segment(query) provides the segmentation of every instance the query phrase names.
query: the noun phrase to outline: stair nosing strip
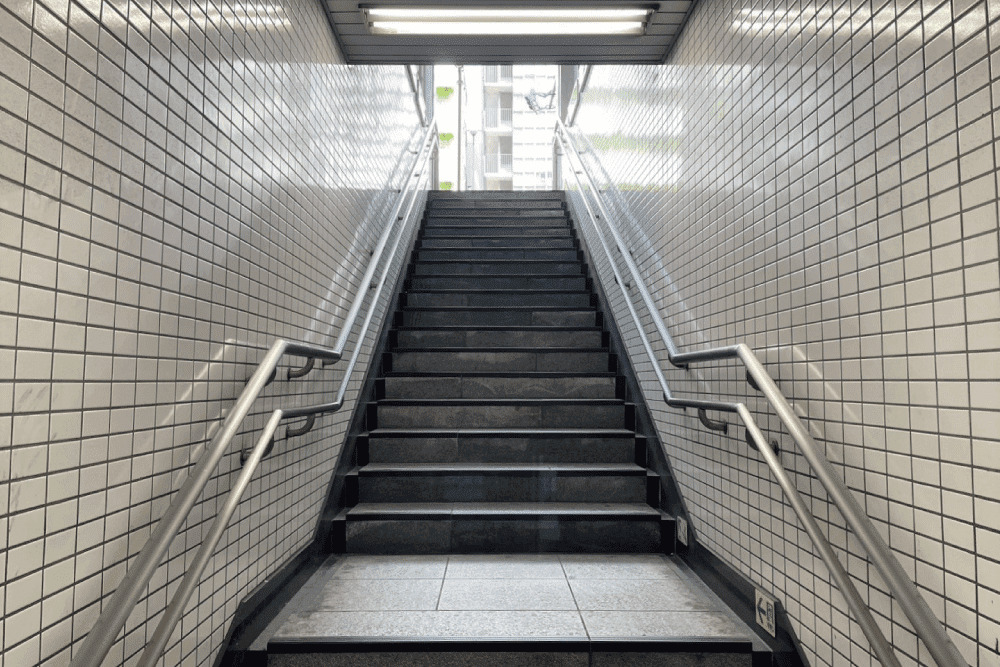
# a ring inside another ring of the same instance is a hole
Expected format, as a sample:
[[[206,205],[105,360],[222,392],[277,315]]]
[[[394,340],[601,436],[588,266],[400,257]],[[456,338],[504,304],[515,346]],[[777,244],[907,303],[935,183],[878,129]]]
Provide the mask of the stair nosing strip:
[[[553,274],[540,273],[505,274],[501,273],[485,274],[472,274],[473,277],[480,278],[513,278],[511,277],[533,279],[550,278],[554,277]],[[408,279],[421,278],[454,278],[456,274],[422,274],[408,276]],[[581,276],[554,276],[557,277],[570,277],[575,278],[582,277],[582,273]]]
[[[413,519],[448,516],[453,518],[470,519],[481,518],[507,520],[529,517],[541,517],[556,516],[565,520],[599,520],[613,518],[620,520],[660,520],[665,513],[653,506],[630,503],[557,503],[561,505],[579,505],[579,509],[562,507],[557,509],[543,502],[535,503],[515,503],[519,505],[531,505],[531,507],[507,508],[502,506],[516,504],[501,502],[467,503],[429,503],[413,503],[414,507],[410,510],[405,507],[406,503],[360,503],[348,509],[347,518],[356,520]],[[617,505],[625,507],[606,508],[595,507],[603,505]],[[395,507],[378,510],[380,505],[392,505]]]
[[[440,330],[446,331],[457,330],[478,330],[501,331],[594,331],[603,331],[603,328],[598,326],[585,326],[569,327],[544,325],[524,326],[521,327],[509,325],[484,325],[480,326],[472,325],[441,325],[439,326],[430,325],[426,326],[415,326],[393,327],[393,331]]]
[[[445,288],[412,288],[404,292],[407,294],[451,294],[455,293],[466,294],[504,294],[508,293],[513,294],[582,294],[591,295],[594,293],[589,290],[583,289],[557,289],[539,288],[535,289],[513,288],[488,289],[480,288],[449,289]]]
[[[570,353],[574,352],[589,353],[603,352],[611,354],[609,348],[603,347],[526,347],[488,347],[484,346],[468,347],[440,346],[430,347],[406,347],[400,346],[386,352],[391,354],[417,352],[443,352],[447,353],[460,352],[517,352],[522,353],[529,352],[562,353]]]
[[[592,371],[473,371],[469,372],[463,371],[406,371],[394,372],[390,372],[380,376],[378,379],[384,379],[396,377],[441,377],[464,378],[494,378],[498,377],[513,378],[525,377],[527,379],[554,378],[594,378],[609,379],[617,377],[617,373],[613,371],[596,372]]]
[[[403,306],[398,312],[410,312],[415,311],[424,312],[428,311],[435,312],[439,311],[444,312],[464,311],[485,312],[494,312],[498,311],[507,312],[597,312],[597,306],[572,306],[568,307],[552,306]]]
[[[548,405],[572,404],[595,405],[608,405],[625,407],[634,403],[620,398],[543,398],[418,398],[414,399],[396,398],[387,398],[370,401],[366,405],[386,406],[455,406],[465,404],[476,406],[486,405],[493,406],[521,405],[526,403]]]
[[[638,477],[647,476],[648,469],[633,463],[554,464],[512,463],[486,463],[460,464],[422,463],[405,464],[369,463],[356,469],[357,473],[366,476],[373,476],[382,474],[407,475],[492,474],[510,474],[553,473],[567,475],[626,475]]]
[[[635,431],[628,429],[617,429],[595,428],[579,429],[507,428],[454,429],[444,428],[377,428],[365,431],[361,435],[366,437],[405,434],[416,434],[420,437],[431,437],[435,434],[440,437],[520,437],[534,435],[546,437],[641,437]]]

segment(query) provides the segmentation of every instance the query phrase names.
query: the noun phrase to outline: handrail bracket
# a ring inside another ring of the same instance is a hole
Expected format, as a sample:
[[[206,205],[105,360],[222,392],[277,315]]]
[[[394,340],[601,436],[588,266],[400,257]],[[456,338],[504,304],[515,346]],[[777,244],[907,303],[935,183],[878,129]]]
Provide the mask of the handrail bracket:
[[[748,445],[755,450],[758,449],[757,444],[750,430],[751,429],[745,429],[745,438]],[[780,447],[778,441],[775,439],[771,439],[769,443],[772,450],[776,455],[781,453]]]
[[[297,369],[288,369],[287,374],[287,379],[294,379],[304,377],[312,371],[315,365],[315,357],[309,357],[306,363],[301,367]]]
[[[302,425],[298,427],[288,427],[286,430],[286,438],[297,437],[305,434],[312,430],[316,420],[316,414],[310,414]]]
[[[714,420],[708,417],[706,408],[698,408],[698,417],[700,421],[706,428],[726,434],[728,433],[728,422],[721,420]]]

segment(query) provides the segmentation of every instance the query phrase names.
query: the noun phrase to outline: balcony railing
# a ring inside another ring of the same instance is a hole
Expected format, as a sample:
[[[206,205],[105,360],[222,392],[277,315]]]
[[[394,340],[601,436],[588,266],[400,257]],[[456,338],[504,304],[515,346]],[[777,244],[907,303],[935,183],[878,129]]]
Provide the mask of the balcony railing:
[[[508,153],[493,153],[485,155],[486,168],[485,170],[487,174],[501,174],[508,175],[512,173],[512,155]]]
[[[512,83],[512,65],[489,65],[484,67],[484,83],[489,84],[499,84],[508,85]]]
[[[489,129],[500,128],[510,128],[512,124],[512,109],[501,107],[487,107],[484,109],[485,117],[485,127]]]

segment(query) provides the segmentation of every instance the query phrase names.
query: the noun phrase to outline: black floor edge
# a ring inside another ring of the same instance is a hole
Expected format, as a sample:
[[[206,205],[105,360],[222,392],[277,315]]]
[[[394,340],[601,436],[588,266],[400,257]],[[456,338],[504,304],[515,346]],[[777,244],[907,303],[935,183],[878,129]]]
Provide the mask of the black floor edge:
[[[747,654],[751,649],[751,642],[744,640],[723,639],[717,640],[702,637],[659,639],[621,638],[582,639],[578,638],[525,640],[521,639],[486,639],[444,638],[412,640],[404,639],[396,640],[346,637],[331,641],[300,640],[289,638],[274,643],[275,653],[291,654],[310,653],[371,653],[376,652],[419,653],[445,653],[468,652],[480,653],[603,652],[633,653],[638,652],[675,653],[700,652]]]
[[[262,584],[239,605],[229,631],[223,643],[223,649],[216,658],[213,667],[265,667],[267,662],[266,655],[249,651],[252,643],[313,574],[326,557],[313,542],[288,563]]]
[[[693,540],[687,550],[680,556],[684,561],[714,593],[722,599],[771,649],[771,654],[755,655],[753,667],[806,667],[807,663],[802,654],[799,642],[795,636],[786,613],[780,602],[775,602],[776,636],[772,637],[757,626],[755,588],[750,581],[702,545]]]

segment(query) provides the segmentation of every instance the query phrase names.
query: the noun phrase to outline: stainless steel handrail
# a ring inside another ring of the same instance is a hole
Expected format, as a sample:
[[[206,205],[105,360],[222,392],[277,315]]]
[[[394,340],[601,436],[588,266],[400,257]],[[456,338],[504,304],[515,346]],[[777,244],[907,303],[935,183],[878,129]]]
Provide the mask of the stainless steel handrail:
[[[338,338],[338,349],[280,339],[273,343],[253,374],[223,424],[157,524],[118,587],[104,606],[101,614],[71,662],[74,667],[96,667],[100,665],[157,568],[259,395],[273,378],[280,360],[287,354],[332,362],[341,358],[343,346]],[[229,494],[151,639],[147,644],[139,664],[145,667],[156,663],[227,526],[256,468],[270,447],[277,427],[284,418],[315,415],[336,410],[342,407],[347,388],[396,252],[405,234],[397,231],[389,260],[385,261],[382,273],[349,364],[344,374],[336,401],[311,407],[278,409],[272,413]],[[351,311],[343,324],[346,330],[352,326],[389,236],[398,221],[408,219],[428,175],[427,164],[437,140],[436,123],[432,123],[424,135],[424,140],[402,189],[391,219],[361,283]],[[397,216],[412,187],[409,181],[416,178],[406,215]],[[342,331],[341,338],[346,344],[346,334]]]
[[[616,250],[623,259],[651,318],[667,349],[669,361],[677,367],[686,368],[687,364],[720,359],[739,359],[746,367],[748,375],[767,400],[794,440],[829,495],[861,542],[871,560],[938,665],[955,667],[968,665],[940,623],[877,531],[874,525],[803,425],[760,361],[748,346],[741,344],[683,353],[677,349],[631,255],[625,248],[626,244],[613,224],[587,168],[575,146],[566,125],[557,119],[555,135],[566,156],[572,155],[580,168],[571,170],[580,188],[581,196],[632,315],[668,404],[674,407],[690,407],[735,413],[739,416],[820,553],[880,661],[886,665],[899,665],[898,660],[839,561],[748,409],[744,404],[678,399],[673,397],[627,290],[628,283],[621,277],[598,221],[603,217],[605,227],[613,236]],[[580,176],[585,179],[599,212],[594,211],[587,200]]]
[[[577,90],[577,98],[571,115],[568,121],[568,126],[573,126],[582,102],[583,95],[587,88],[593,67],[592,65],[583,65],[586,69],[581,82]]]

